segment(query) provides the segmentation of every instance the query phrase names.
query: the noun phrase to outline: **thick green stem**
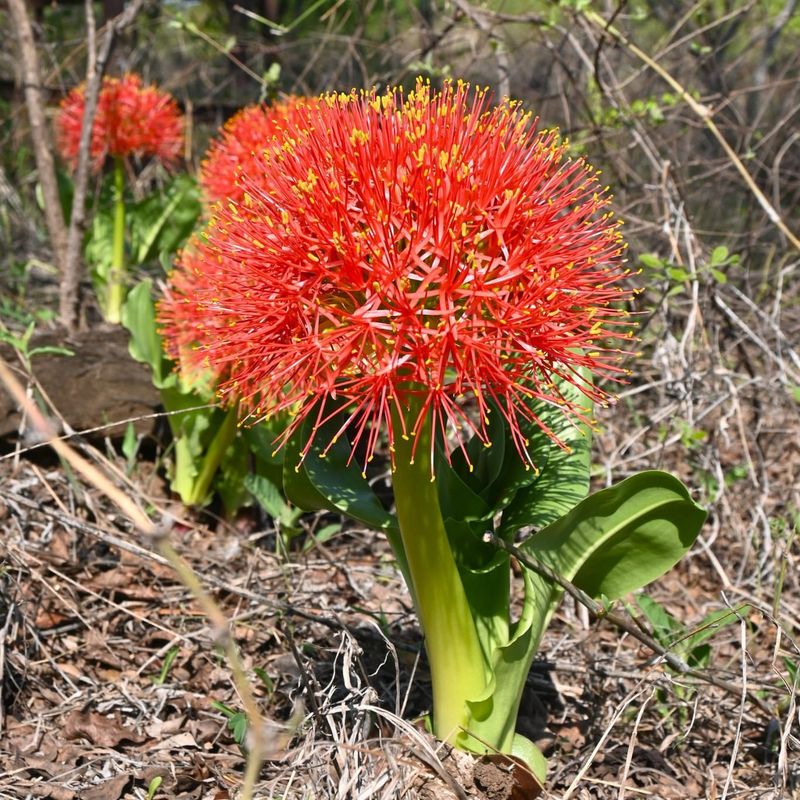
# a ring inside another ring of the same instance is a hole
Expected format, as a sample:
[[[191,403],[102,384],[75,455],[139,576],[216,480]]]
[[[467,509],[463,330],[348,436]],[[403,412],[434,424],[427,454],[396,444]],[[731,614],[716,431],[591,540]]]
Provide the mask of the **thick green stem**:
[[[236,406],[227,410],[220,426],[217,430],[203,459],[200,472],[195,481],[188,501],[188,505],[199,505],[205,500],[209,493],[212,481],[218,470],[222,460],[236,437],[238,412]]]
[[[470,717],[466,701],[478,699],[486,687],[486,674],[482,652],[465,591],[450,546],[441,513],[436,483],[432,480],[431,449],[431,421],[427,420],[414,440],[399,438],[403,423],[395,412],[394,429],[398,434],[395,444],[395,468],[393,483],[397,514],[411,578],[417,611],[423,629],[432,678],[434,733],[441,739],[464,746],[468,738],[459,730],[469,727]],[[416,417],[416,409],[407,411],[407,428]]]
[[[124,200],[125,178],[124,163],[122,157],[114,157],[114,221],[111,266],[108,279],[105,319],[113,323],[119,323],[121,319],[121,310],[125,294],[125,209]]]

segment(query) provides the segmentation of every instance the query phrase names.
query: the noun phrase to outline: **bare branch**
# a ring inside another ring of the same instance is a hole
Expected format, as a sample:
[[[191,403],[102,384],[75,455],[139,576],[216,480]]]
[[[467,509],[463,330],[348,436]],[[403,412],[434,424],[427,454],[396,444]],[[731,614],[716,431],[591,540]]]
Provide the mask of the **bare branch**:
[[[769,219],[795,248],[800,250],[800,239],[788,227],[780,215],[757,185],[745,166],[711,117],[714,115],[710,108],[695,99],[672,75],[621,32],[604,20],[601,16],[590,10],[581,12],[586,19],[609,35],[644,63],[673,89],[699,118],[716,139]]]
[[[80,314],[81,246],[85,224],[85,205],[89,174],[91,137],[102,79],[110,56],[116,35],[133,22],[145,0],[133,0],[120,15],[110,21],[106,27],[99,53],[95,55],[94,30],[94,17],[91,1],[86,0],[86,12],[88,41],[87,76],[84,109],[76,170],[74,176],[74,194],[60,292],[60,316],[62,324],[71,332],[78,327]]]
[[[24,94],[31,127],[31,134],[39,179],[42,189],[46,223],[56,265],[63,274],[67,242],[67,231],[61,207],[51,143],[45,117],[40,68],[31,24],[25,0],[9,0],[8,4],[19,44],[23,77]]]

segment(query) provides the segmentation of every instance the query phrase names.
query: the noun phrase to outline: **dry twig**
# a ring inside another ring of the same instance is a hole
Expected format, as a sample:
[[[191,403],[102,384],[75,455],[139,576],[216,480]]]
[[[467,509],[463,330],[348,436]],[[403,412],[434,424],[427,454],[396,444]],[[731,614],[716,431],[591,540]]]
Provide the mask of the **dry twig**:
[[[41,72],[31,24],[25,0],[9,0],[9,8],[18,39],[22,64],[24,92],[31,128],[31,133],[39,180],[43,193],[45,217],[56,266],[64,275],[67,239],[67,231],[62,213],[52,149],[45,116],[42,94]]]
[[[74,176],[74,192],[69,230],[67,238],[60,289],[60,316],[62,324],[70,331],[77,329],[80,315],[81,248],[84,234],[86,197],[89,175],[91,138],[103,76],[117,35],[132,23],[144,4],[144,0],[132,0],[121,14],[107,24],[99,52],[95,53],[95,37],[94,14],[90,0],[86,0],[86,11],[88,42],[88,58],[84,108],[76,169]]]

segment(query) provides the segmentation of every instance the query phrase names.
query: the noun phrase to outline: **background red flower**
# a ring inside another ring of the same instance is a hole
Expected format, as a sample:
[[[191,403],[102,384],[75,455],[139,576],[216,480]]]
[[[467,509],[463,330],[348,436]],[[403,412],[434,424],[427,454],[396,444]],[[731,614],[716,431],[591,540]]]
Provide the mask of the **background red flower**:
[[[562,405],[567,413],[583,413],[559,394],[553,376],[567,378],[593,400],[604,400],[606,393],[579,377],[581,367],[610,377],[620,374],[619,353],[608,341],[631,336],[622,302],[632,294],[621,284],[623,243],[595,171],[582,161],[567,159],[567,147],[553,131],[535,132],[528,116],[513,102],[490,108],[485,93],[449,83],[438,93],[420,81],[412,93],[330,95],[289,122],[239,179],[245,193],[239,202],[220,204],[192,261],[200,260],[202,279],[185,284],[185,262],[173,274],[171,296],[160,309],[166,337],[174,336],[178,317],[186,329],[196,327],[193,362],[227,374],[222,393],[239,399],[254,418],[282,409],[294,410],[294,426],[323,407],[346,412],[350,439],[364,439],[368,455],[374,450],[382,424],[388,427],[389,437],[414,432],[429,412],[437,429],[473,430],[485,438],[489,401],[497,405],[509,424],[521,454],[527,454],[521,420],[537,421],[527,406],[531,397]],[[392,431],[391,408],[402,408],[410,393],[420,398],[421,409],[411,431]],[[465,412],[465,400],[477,407],[475,416]]]
[[[254,162],[263,157],[264,150],[272,144],[273,139],[290,120],[300,116],[316,104],[317,99],[290,97],[286,100],[267,105],[249,106],[238,112],[225,123],[221,136],[212,142],[203,161],[200,174],[200,183],[207,201],[211,202],[228,199],[240,201],[245,193],[239,184],[240,177],[252,171]]]
[[[173,165],[180,157],[183,147],[183,118],[176,102],[170,95],[151,86],[143,86],[140,76],[128,74],[120,78],[104,78],[98,100],[98,106],[92,132],[90,151],[93,169],[99,171],[108,156],[150,155],[159,159],[167,166]],[[72,169],[76,168],[85,101],[85,87],[81,86],[72,90],[61,103],[56,120],[56,137],[59,150]]]
[[[205,281],[212,273],[207,267],[209,257],[213,258],[201,236],[194,235],[180,253],[164,297],[159,304],[159,319],[164,337],[164,349],[169,358],[178,364],[184,378],[191,382],[199,379],[205,383],[217,383],[225,366],[203,358],[202,369],[198,369],[197,348],[198,342],[210,340],[223,333],[218,327],[224,323],[221,318],[206,314],[204,305],[209,291],[213,289],[213,283]]]

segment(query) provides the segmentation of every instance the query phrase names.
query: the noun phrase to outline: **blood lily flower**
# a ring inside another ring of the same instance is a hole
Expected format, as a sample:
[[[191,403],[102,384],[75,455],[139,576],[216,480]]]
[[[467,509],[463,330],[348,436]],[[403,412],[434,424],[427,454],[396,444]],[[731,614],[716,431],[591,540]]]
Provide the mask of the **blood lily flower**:
[[[248,106],[237,113],[226,122],[220,136],[213,140],[203,161],[200,176],[201,187],[208,202],[232,200],[238,202],[242,200],[244,191],[239,182],[241,177],[252,172],[252,165],[263,157],[264,151],[273,144],[273,139],[283,125],[292,119],[304,113],[316,103],[316,99],[291,97],[269,105],[263,104]]]
[[[126,290],[125,273],[125,159],[133,156],[157,158],[167,167],[174,166],[183,151],[183,118],[173,97],[153,86],[143,86],[140,76],[128,74],[120,78],[105,77],[98,97],[98,103],[90,140],[90,156],[94,171],[99,173],[108,158],[113,159],[114,189],[114,209],[113,240],[110,264],[104,266],[101,305],[107,321],[119,323]],[[72,90],[62,102],[56,120],[56,138],[60,152],[72,169],[76,169],[85,107],[85,86],[80,86]]]
[[[488,406],[494,402],[509,424],[522,455],[526,449],[521,421],[532,420],[528,399],[539,398],[581,416],[580,405],[569,401],[553,385],[555,375],[578,384],[589,399],[601,399],[604,393],[580,376],[583,368],[602,375],[620,374],[619,353],[607,341],[630,336],[624,310],[610,304],[629,298],[619,263],[623,249],[617,222],[604,210],[609,202],[590,166],[566,159],[566,147],[553,131],[535,133],[519,107],[509,102],[489,110],[484,92],[471,98],[466,85],[448,86],[438,95],[421,82],[407,98],[400,93],[327,96],[318,107],[301,105],[274,123],[275,132],[257,159],[249,160],[238,182],[242,197],[217,208],[206,235],[204,278],[190,302],[198,324],[226,332],[197,339],[197,364],[224,365],[231,377],[222,392],[235,393],[254,416],[285,408],[296,411],[295,426],[328,396],[350,411],[345,428],[356,441],[364,436],[369,458],[384,424],[391,439],[418,432],[429,415],[436,430],[475,428],[485,441]],[[419,405],[415,419],[408,419],[398,398],[412,395]],[[478,405],[476,418],[465,413],[462,400],[468,396]],[[403,413],[399,432],[395,430],[391,409]],[[209,184],[214,160],[210,156],[205,171]]]
[[[183,117],[173,97],[153,86],[144,86],[140,77],[134,74],[128,74],[120,78],[105,77],[98,98],[98,104],[91,137],[90,153],[94,170],[99,172],[107,157],[124,158],[134,155],[155,157],[168,166],[174,165],[180,157],[183,147]],[[73,170],[76,166],[85,104],[85,85],[72,90],[62,101],[56,120],[56,135],[59,151]]]
[[[409,584],[425,635],[433,689],[433,730],[440,737],[472,750],[515,753],[543,778],[542,756],[513,729],[532,656],[561,593],[559,588],[526,571],[523,614],[512,620],[509,557],[482,542],[487,529],[508,540],[523,526],[545,529],[529,539],[531,552],[596,596],[618,597],[665,572],[689,546],[700,520],[683,487],[672,477],[653,472],[587,498],[591,405],[610,399],[592,376],[618,380],[625,375],[620,360],[632,335],[624,306],[633,294],[624,281],[623,241],[596,171],[569,153],[554,131],[536,131],[528,114],[514,101],[492,106],[487,92],[448,82],[437,92],[420,79],[412,91],[331,93],[274,122],[273,136],[240,170],[240,197],[216,204],[204,236],[177,266],[160,312],[163,334],[188,365],[222,375],[221,394],[254,422],[285,409],[293,418],[280,441],[286,448],[283,488],[301,508],[333,508],[387,533]],[[395,515],[387,512],[353,463],[355,451],[367,462],[385,441],[391,455]],[[690,521],[679,533],[647,504],[657,501]],[[646,534],[659,540],[655,557],[641,541]]]

